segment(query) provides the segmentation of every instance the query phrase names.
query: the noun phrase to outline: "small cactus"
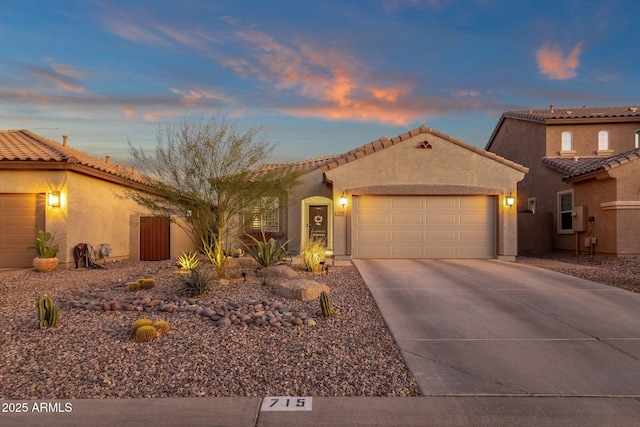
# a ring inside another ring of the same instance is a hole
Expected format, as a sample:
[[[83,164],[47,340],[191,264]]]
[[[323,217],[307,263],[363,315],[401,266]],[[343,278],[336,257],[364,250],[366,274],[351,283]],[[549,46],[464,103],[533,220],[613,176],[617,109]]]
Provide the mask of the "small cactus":
[[[171,331],[171,328],[168,322],[161,320],[154,322],[152,326],[155,327],[160,334],[165,334]]]
[[[141,288],[141,289],[146,290],[156,287],[156,284],[155,279],[151,278],[143,278],[139,280],[139,281]]]
[[[322,291],[320,295],[320,304],[322,315],[323,317],[327,317],[332,316],[336,314],[332,307],[331,306],[328,295],[326,291]]]
[[[40,329],[44,329],[57,326],[58,310],[55,306],[50,298],[46,296],[38,296],[36,305],[37,309],[37,313],[39,325]]]
[[[135,334],[135,338],[136,342],[146,342],[154,340],[158,337],[158,331],[154,326],[150,325],[144,325],[146,326],[141,326],[136,330]]]
[[[141,285],[139,281],[132,281],[134,282],[129,282],[127,285],[127,291],[131,292],[135,292],[140,290],[141,289]]]
[[[153,324],[152,320],[144,318],[134,321],[131,327],[131,336],[135,336],[138,329],[143,326],[152,326]]]

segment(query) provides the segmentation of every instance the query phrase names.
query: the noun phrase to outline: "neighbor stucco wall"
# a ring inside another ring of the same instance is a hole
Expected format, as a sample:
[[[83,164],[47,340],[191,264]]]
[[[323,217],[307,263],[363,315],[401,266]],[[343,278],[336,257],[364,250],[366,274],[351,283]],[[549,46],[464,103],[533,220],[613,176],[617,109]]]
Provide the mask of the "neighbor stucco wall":
[[[343,191],[348,194],[348,203],[345,217],[337,217],[334,226],[336,255],[349,254],[352,196],[371,194],[397,195],[401,194],[440,195],[490,195],[497,196],[497,227],[498,233],[496,245],[498,257],[514,257],[517,253],[516,208],[506,208],[503,198],[509,193],[516,195],[517,182],[523,178],[524,172],[491,158],[482,155],[465,147],[431,134],[420,134],[378,152],[370,154],[326,172],[327,180],[333,183],[334,211],[343,210],[337,203]],[[416,148],[420,142],[427,140],[432,145],[431,149]]]

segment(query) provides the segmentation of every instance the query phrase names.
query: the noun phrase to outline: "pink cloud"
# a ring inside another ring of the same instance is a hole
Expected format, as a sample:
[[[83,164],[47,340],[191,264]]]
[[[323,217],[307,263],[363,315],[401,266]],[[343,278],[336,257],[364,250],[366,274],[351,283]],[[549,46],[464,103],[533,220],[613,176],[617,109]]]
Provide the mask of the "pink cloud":
[[[547,44],[543,45],[536,53],[536,57],[540,73],[547,76],[552,80],[565,80],[575,78],[577,74],[576,70],[580,64],[579,57],[582,51],[582,44],[580,41],[566,57],[560,47]]]

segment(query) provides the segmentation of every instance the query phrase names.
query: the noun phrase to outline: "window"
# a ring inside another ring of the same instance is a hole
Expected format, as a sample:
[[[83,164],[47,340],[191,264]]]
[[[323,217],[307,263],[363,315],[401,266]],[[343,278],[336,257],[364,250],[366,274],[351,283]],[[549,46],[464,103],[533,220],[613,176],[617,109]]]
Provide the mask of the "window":
[[[566,131],[561,133],[561,151],[570,151],[573,149],[572,138],[572,133]]]
[[[262,197],[260,202],[255,204],[252,209],[250,228],[253,229],[267,231],[279,231],[279,200],[275,197]]]
[[[603,130],[598,132],[598,151],[605,151],[609,150],[609,132]]]
[[[558,233],[562,234],[566,234],[571,233],[573,228],[572,224],[573,212],[573,190],[558,193]]]
[[[635,135],[635,148],[640,148],[640,130],[636,130]]]

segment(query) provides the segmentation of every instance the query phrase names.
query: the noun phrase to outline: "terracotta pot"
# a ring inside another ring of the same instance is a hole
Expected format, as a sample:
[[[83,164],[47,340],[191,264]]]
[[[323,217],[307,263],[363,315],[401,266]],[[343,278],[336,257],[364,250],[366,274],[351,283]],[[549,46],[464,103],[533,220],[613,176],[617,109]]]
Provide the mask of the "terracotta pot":
[[[49,272],[53,270],[57,267],[58,263],[58,258],[44,258],[36,257],[33,261],[33,265],[36,271],[41,272]]]

